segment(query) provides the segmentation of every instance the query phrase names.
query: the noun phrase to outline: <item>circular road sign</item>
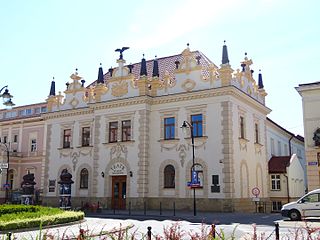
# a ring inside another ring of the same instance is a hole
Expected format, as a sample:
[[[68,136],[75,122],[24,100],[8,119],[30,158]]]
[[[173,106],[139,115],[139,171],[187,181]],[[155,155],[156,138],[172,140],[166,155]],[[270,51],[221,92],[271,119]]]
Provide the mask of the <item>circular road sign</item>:
[[[258,197],[260,193],[260,189],[258,187],[254,187],[252,190],[252,194],[257,197]]]

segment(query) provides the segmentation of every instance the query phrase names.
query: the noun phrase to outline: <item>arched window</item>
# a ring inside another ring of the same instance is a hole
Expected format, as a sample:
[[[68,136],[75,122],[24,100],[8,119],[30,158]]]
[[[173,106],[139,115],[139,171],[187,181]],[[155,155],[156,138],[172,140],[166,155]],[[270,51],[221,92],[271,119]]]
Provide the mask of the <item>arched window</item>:
[[[80,173],[80,188],[83,189],[88,189],[88,178],[89,174],[87,169],[85,168],[83,168]]]
[[[164,169],[164,188],[175,188],[175,168],[171,165],[167,165]]]

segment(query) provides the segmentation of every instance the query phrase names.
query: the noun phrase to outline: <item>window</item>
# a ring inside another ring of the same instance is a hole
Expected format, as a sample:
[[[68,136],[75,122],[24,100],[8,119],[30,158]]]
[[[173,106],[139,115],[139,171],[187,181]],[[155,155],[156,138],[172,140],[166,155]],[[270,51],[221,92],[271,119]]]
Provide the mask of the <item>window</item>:
[[[167,165],[164,170],[164,188],[175,188],[175,170],[173,166],[171,165]]]
[[[82,146],[89,146],[90,144],[90,127],[83,127],[82,130]]]
[[[18,135],[14,135],[14,139],[13,142],[16,143],[18,142]]]
[[[245,137],[245,121],[243,116],[240,116],[240,138],[244,139]]]
[[[175,137],[175,119],[174,117],[170,117],[168,118],[164,118],[164,139],[168,140],[169,139],[174,139]]]
[[[85,168],[83,168],[80,173],[80,188],[83,189],[88,189],[88,178],[89,174],[87,169]]]
[[[26,114],[25,111],[26,110],[19,110],[19,116],[24,116]]]
[[[63,148],[70,148],[71,142],[71,129],[65,129],[63,133]]]
[[[4,136],[3,138],[3,142],[6,143],[7,143],[7,136]]]
[[[271,190],[281,190],[281,186],[280,183],[281,185],[280,179],[280,175],[278,174],[272,174],[271,177]]]
[[[303,198],[303,202],[314,203],[320,202],[319,201],[319,194],[315,193],[317,194],[310,194],[307,196]]]
[[[34,109],[34,113],[36,114],[40,114],[40,108],[38,107]]]
[[[220,192],[219,179],[219,175],[212,175],[212,185],[214,186],[211,186],[211,192]]]
[[[274,140],[272,137],[270,140],[271,151],[271,155],[275,155],[275,146],[274,143],[275,145]]]
[[[282,142],[278,141],[278,156],[282,156],[282,152],[281,143]]]
[[[47,112],[47,107],[41,107],[41,113],[43,113]]]
[[[131,139],[131,121],[129,120],[125,120],[123,121],[122,122],[122,141],[130,141]]]
[[[259,143],[259,126],[256,122],[255,125],[255,143]]]
[[[109,141],[110,143],[117,142],[118,128],[118,122],[110,122],[109,125]]]
[[[55,192],[55,190],[56,180],[49,180],[49,192]]]
[[[26,109],[25,111],[26,115],[31,115],[32,113],[32,109]]]
[[[284,144],[284,153],[287,157],[289,155],[288,150],[288,145],[286,144]]]
[[[36,139],[32,139],[31,142],[31,150],[30,148],[31,152],[36,152],[37,150],[37,143]]]
[[[281,201],[273,201],[272,204],[272,211],[276,212],[281,211],[282,205]]]
[[[203,135],[203,128],[202,124],[203,122],[203,118],[202,114],[198,114],[196,115],[191,115],[191,124],[193,128],[193,136],[196,137],[202,137]]]

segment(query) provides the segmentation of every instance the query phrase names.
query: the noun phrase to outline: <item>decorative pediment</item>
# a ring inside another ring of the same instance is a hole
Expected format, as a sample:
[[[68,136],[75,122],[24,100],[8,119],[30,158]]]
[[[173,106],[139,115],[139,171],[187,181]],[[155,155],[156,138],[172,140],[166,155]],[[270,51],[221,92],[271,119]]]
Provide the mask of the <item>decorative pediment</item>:
[[[113,83],[112,88],[111,86],[112,94],[112,95],[116,97],[120,97],[127,94],[128,92],[128,82],[126,81],[121,81],[118,83]]]

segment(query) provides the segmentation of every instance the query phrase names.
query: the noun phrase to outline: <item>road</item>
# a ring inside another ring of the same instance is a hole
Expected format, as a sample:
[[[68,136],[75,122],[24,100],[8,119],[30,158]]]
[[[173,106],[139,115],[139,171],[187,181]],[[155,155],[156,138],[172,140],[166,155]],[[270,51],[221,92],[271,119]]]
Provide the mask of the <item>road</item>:
[[[295,239],[295,235],[299,229],[306,236],[306,228],[320,228],[320,222],[316,219],[309,221],[296,222],[285,220],[278,214],[244,213],[200,213],[195,217],[186,212],[177,213],[176,216],[169,216],[165,213],[158,215],[149,213],[148,215],[134,214],[130,215],[119,213],[113,214],[109,212],[103,212],[101,213],[89,213],[83,222],[70,225],[66,225],[53,227],[42,230],[42,235],[44,233],[53,237],[52,239],[69,239],[76,238],[79,233],[79,229],[84,229],[86,233],[91,235],[98,234],[102,231],[112,232],[121,228],[128,228],[127,235],[130,236],[135,235],[136,239],[146,239],[147,227],[151,227],[152,236],[164,236],[166,231],[174,229],[182,235],[182,239],[191,239],[190,235],[199,234],[202,232],[208,233],[211,229],[211,224],[215,223],[216,236],[223,233],[228,239],[232,236],[236,239],[252,239],[255,231],[259,239],[275,239],[275,223],[279,223],[280,235],[280,239]],[[13,233],[16,239],[36,239],[40,233],[38,229],[36,230],[17,232]],[[2,239],[3,234],[0,234],[0,239]],[[98,237],[91,239],[102,239]]]

